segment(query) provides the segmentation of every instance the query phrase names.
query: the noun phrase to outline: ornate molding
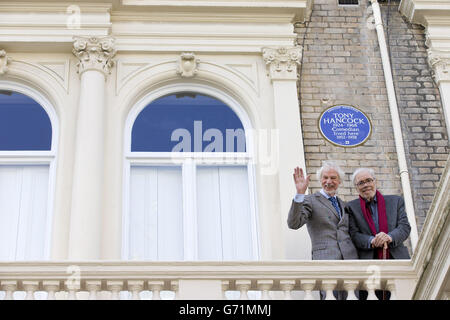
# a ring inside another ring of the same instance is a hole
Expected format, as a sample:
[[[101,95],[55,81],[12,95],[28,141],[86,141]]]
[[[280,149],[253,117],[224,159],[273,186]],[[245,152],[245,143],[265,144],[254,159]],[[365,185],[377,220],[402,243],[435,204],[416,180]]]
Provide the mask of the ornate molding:
[[[440,51],[433,49],[427,49],[428,57],[428,63],[432,68],[434,73],[433,77],[438,85],[441,81],[450,81],[450,51]]]
[[[196,58],[194,53],[182,53],[179,58],[178,62],[177,73],[178,74],[182,77],[186,77],[188,78],[192,77],[196,75],[198,71],[198,65],[199,59]]]
[[[450,3],[446,0],[402,0],[400,4],[399,9],[400,13],[406,17],[409,22],[416,23],[426,26],[430,25],[430,20],[441,19],[444,24],[448,24],[448,18],[446,18],[450,11]]]
[[[74,45],[73,53],[79,60],[77,65],[80,76],[84,71],[91,70],[95,70],[103,72],[106,76],[111,73],[111,69],[114,65],[114,61],[111,59],[115,56],[116,52],[114,48],[114,39],[111,37],[75,37],[73,47]]]
[[[7,66],[9,62],[11,62],[12,59],[8,56],[5,50],[0,50],[0,75],[2,75],[8,72],[8,66]]]
[[[268,68],[268,74],[272,80],[297,80],[297,65],[301,64],[302,51],[302,47],[300,46],[288,48],[287,47],[273,48],[263,48],[262,52],[263,54],[263,58]]]

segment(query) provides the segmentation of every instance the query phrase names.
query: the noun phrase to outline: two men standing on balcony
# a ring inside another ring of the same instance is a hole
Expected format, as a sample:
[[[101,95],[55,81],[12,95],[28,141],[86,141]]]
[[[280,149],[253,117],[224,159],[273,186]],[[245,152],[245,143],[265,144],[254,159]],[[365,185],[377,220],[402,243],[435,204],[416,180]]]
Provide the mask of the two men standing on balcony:
[[[306,176],[299,167],[295,168],[293,176],[297,193],[293,201],[289,212],[287,222],[290,229],[298,229],[306,224],[311,239],[312,247],[312,260],[329,260],[358,259],[357,251],[349,235],[349,216],[344,212],[345,203],[335,195],[344,176],[343,170],[336,164],[327,160],[317,172],[317,179],[321,182],[322,190],[310,195],[304,195],[309,185],[310,175]],[[339,300],[345,300],[347,293],[344,291],[335,291],[334,296]],[[320,292],[321,299],[324,299],[324,292]]]
[[[310,195],[304,195],[309,185],[310,175],[306,176],[299,167],[295,168],[293,176],[297,193],[292,202],[287,221],[289,228],[298,229],[306,223],[312,244],[312,260],[366,259],[409,259],[409,253],[403,243],[408,237],[411,229],[406,215],[404,201],[400,196],[391,195],[383,196],[376,188],[375,175],[373,169],[361,168],[356,170],[352,176],[352,180],[359,194],[359,198],[350,201],[347,205],[335,195],[344,175],[343,170],[335,163],[326,161],[317,172],[317,178],[322,186],[322,190]],[[335,290],[334,295],[338,299],[346,299],[346,292]],[[359,299],[365,299],[367,292],[359,291]],[[375,293],[379,298],[386,293],[379,291]],[[325,296],[321,290],[320,294],[322,300]]]

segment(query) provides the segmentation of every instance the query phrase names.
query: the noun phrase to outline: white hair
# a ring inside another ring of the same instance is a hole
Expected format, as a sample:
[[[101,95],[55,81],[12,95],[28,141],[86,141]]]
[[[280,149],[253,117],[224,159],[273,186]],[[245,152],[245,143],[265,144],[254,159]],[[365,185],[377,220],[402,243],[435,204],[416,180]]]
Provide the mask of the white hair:
[[[343,181],[345,174],[345,173],[335,162],[331,161],[324,161],[322,167],[317,170],[316,175],[316,176],[319,181],[321,180],[322,172],[326,169],[331,169],[335,170],[338,174],[340,182],[341,181]]]
[[[351,177],[353,184],[356,184],[355,180],[357,175],[361,173],[362,172],[368,172],[375,180],[375,171],[373,169],[369,168],[357,168],[353,173]]]

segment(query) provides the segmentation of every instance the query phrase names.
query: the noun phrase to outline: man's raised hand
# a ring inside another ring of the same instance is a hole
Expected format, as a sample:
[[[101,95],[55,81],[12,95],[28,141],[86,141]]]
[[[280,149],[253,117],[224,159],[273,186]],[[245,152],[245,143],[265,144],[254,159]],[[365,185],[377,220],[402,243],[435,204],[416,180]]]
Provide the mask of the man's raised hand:
[[[302,169],[298,167],[297,166],[294,170],[294,172],[293,176],[296,188],[298,194],[305,194],[306,191],[308,187],[310,179],[310,175],[305,176]]]

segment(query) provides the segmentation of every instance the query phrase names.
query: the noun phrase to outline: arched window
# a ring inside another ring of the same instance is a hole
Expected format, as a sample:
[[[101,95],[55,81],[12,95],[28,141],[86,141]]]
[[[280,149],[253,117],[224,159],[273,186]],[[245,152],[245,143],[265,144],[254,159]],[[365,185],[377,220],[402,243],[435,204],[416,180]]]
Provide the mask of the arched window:
[[[129,117],[126,165],[127,194],[125,203],[123,255],[125,259],[150,260],[258,260],[258,246],[253,179],[253,169],[244,126],[236,112],[225,101],[227,97],[217,98],[210,93],[191,90],[146,97],[133,110]],[[230,103],[237,109],[237,104],[228,98]]]
[[[52,122],[46,110],[35,98],[43,101],[39,95],[30,89],[29,95],[10,89],[16,86],[2,86],[0,88],[0,260],[41,260],[49,258],[51,214],[51,204],[49,200],[51,195],[54,160],[54,147]],[[25,87],[21,91],[28,91]]]

